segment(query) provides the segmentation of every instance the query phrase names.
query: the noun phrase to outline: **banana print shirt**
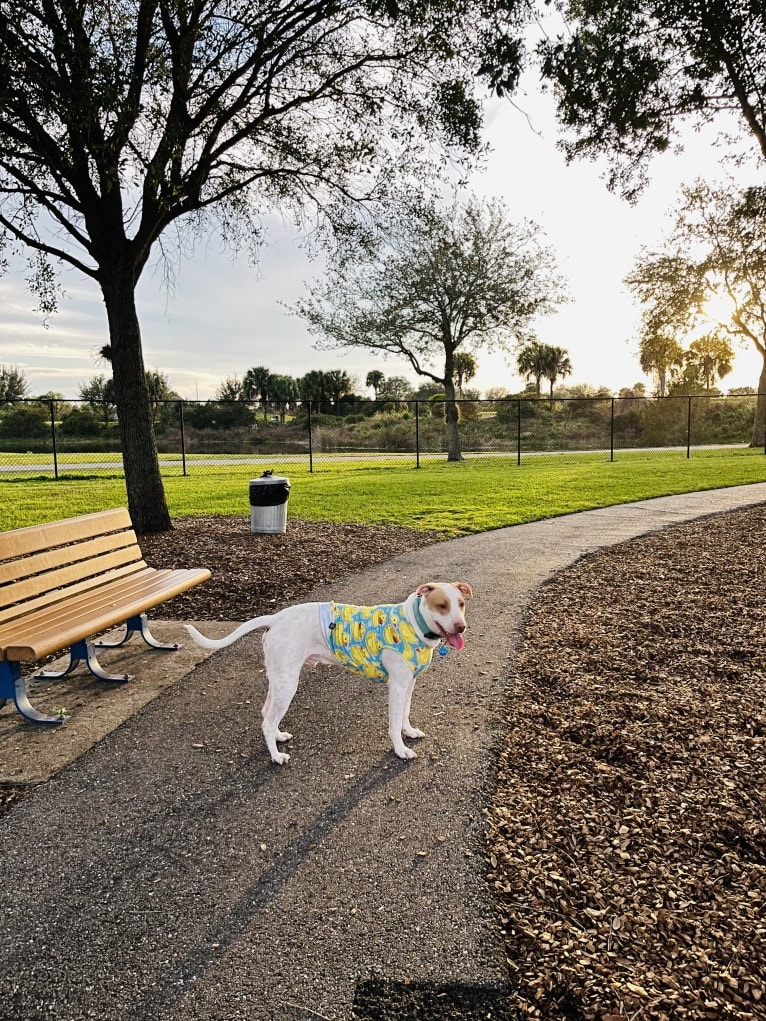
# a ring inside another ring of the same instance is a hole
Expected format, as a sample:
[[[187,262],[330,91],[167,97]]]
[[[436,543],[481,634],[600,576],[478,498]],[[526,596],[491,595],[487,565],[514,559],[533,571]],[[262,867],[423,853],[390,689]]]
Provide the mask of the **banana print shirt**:
[[[400,654],[407,661],[415,677],[430,664],[434,650],[424,643],[405,616],[403,603],[370,607],[331,603],[320,604],[320,620],[330,648],[339,663],[376,682],[387,682],[388,674],[381,661],[382,651],[390,649]]]

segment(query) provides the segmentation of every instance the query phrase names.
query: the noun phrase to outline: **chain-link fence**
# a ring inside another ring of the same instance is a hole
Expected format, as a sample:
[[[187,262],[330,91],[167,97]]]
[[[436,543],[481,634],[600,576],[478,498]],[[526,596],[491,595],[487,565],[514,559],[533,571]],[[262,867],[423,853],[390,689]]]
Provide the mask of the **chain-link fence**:
[[[307,463],[309,470],[348,458],[419,466],[424,459],[445,458],[447,449],[443,400],[387,402],[364,401],[304,402],[294,407],[272,406],[236,401],[172,401],[153,404],[155,434],[163,475],[210,473],[237,464],[260,464],[269,460]],[[463,455],[501,455],[521,463],[524,458],[590,454],[610,461],[627,451],[683,451],[689,458],[695,449],[758,445],[766,454],[765,438],[755,429],[756,395],[648,398],[644,397],[509,398],[495,401],[459,401],[459,442]],[[45,399],[23,399],[0,406],[0,480],[24,477],[63,477],[123,474],[121,446],[113,404]]]

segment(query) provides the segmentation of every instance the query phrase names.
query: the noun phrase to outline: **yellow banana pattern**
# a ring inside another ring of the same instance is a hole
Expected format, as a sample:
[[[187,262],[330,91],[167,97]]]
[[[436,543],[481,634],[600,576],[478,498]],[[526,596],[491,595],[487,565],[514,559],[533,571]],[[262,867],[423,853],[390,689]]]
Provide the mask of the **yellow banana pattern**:
[[[387,604],[371,607],[329,603],[322,606],[324,630],[330,648],[339,663],[376,682],[387,682],[388,675],[381,661],[382,652],[387,648],[396,651],[409,663],[415,677],[431,663],[433,649],[420,641],[415,630],[404,616],[404,604]]]

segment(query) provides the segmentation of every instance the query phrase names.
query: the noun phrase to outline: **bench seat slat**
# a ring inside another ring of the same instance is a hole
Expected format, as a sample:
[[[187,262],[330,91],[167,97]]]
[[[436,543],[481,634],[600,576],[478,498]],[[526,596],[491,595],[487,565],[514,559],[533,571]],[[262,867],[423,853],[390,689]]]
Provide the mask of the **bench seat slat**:
[[[0,648],[2,648],[2,634],[26,634],[34,627],[49,631],[74,617],[81,618],[84,614],[89,620],[93,615],[96,607],[132,597],[137,592],[146,592],[153,582],[169,572],[145,567],[137,571],[132,564],[129,569],[104,576],[99,585],[94,585],[92,580],[86,585],[74,586],[53,602],[49,600],[42,601],[33,607],[28,604],[28,611],[11,622],[0,624]]]
[[[38,659],[125,621],[129,618],[148,610],[210,577],[208,569],[162,570],[147,568],[143,572],[113,581],[58,604],[34,612],[26,617],[0,627],[0,652],[6,660],[33,660]]]
[[[32,612],[84,592],[94,589],[94,579],[90,578],[61,589],[56,589],[49,592],[44,591],[38,596],[0,610],[0,625],[4,625],[15,619],[21,618]],[[147,565],[141,563],[130,562],[105,573],[100,582],[105,583],[131,574],[141,570]]]
[[[123,549],[94,558],[88,570],[83,570],[81,565],[72,565],[15,583],[0,590],[0,622],[17,617],[19,609],[29,610],[39,605],[58,601],[81,588],[100,584],[102,579],[113,571],[125,568],[128,572],[140,570],[146,566],[143,560],[135,555],[138,548]]]
[[[14,634],[26,634],[41,627],[50,630],[84,616],[89,619],[102,612],[110,613],[113,606],[131,603],[136,597],[171,598],[170,593],[179,594],[173,589],[179,584],[188,589],[192,579],[205,571],[191,571],[147,568],[108,581],[97,587],[92,586],[73,597],[69,597],[54,604],[43,606],[13,623],[12,627]],[[0,630],[0,637],[11,629],[11,625],[4,625]]]

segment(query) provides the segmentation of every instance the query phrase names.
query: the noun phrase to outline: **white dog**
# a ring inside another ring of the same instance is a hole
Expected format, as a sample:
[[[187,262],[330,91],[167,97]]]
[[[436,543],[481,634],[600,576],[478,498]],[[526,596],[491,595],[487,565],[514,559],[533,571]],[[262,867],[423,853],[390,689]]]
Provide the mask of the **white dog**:
[[[290,755],[279,751],[276,743],[289,741],[293,736],[278,729],[296,692],[303,664],[340,664],[372,680],[389,683],[389,735],[396,755],[404,759],[416,758],[415,752],[404,744],[402,737],[423,738],[425,733],[411,726],[409,719],[411,699],[416,676],[429,665],[435,648],[444,656],[450,647],[460,651],[463,647],[465,597],[472,596],[471,586],[464,582],[423,584],[402,603],[367,607],[332,602],[295,604],[273,615],[260,616],[243,623],[228,636],[218,640],[207,639],[191,625],[184,625],[194,640],[206,648],[221,649],[257,628],[268,628],[263,641],[269,689],[262,711],[262,731],[273,762],[285,765]]]

